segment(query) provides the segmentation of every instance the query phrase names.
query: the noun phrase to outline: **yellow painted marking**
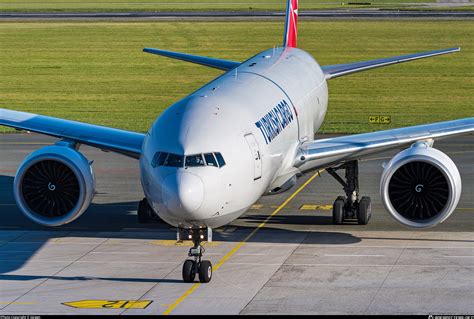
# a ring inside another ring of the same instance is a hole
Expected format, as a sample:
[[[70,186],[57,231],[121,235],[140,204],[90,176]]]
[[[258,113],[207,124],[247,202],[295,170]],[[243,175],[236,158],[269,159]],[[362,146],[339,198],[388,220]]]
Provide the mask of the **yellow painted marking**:
[[[474,211],[474,208],[458,208],[460,207],[456,208],[456,210],[469,211]]]
[[[302,185],[293,193],[277,208],[256,228],[242,241],[239,243],[228,253],[213,267],[214,271],[218,269],[244,245],[251,238],[262,228],[266,225],[267,222],[279,212],[297,195],[310,183],[318,176],[320,176],[320,173],[324,170],[320,170],[313,175]],[[161,314],[168,315],[183,301],[199,287],[202,283],[195,283],[180,297],[172,304]]]
[[[78,301],[74,301],[61,303],[64,305],[75,308],[92,309],[144,309],[154,301],[151,300],[82,300]]]
[[[262,204],[255,204],[251,206],[250,209],[255,210],[261,209],[263,206]]]
[[[391,122],[391,116],[374,115],[370,115],[368,118],[368,122],[371,124],[390,124]]]
[[[333,205],[321,205],[309,204],[305,204],[300,207],[300,210],[322,210],[327,211],[332,210]]]
[[[186,241],[166,240],[153,240],[155,241],[150,241],[151,244],[159,246],[192,246],[192,241],[184,240]],[[202,242],[203,247],[204,246],[212,247],[219,246],[221,242]]]

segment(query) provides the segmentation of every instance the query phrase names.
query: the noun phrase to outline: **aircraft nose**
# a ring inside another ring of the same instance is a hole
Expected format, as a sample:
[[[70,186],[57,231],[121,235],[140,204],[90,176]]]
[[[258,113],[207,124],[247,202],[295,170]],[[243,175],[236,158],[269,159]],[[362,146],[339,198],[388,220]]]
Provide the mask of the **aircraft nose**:
[[[199,177],[193,174],[185,172],[179,172],[166,176],[163,182],[162,193],[163,202],[170,212],[181,215],[182,214],[188,214],[188,216],[198,210],[203,203],[204,195],[204,189],[202,181]]]

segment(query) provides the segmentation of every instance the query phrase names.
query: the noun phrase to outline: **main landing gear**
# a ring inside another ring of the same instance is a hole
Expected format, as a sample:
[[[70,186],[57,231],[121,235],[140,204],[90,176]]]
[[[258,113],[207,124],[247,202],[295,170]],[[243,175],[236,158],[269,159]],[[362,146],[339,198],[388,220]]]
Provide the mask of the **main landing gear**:
[[[326,169],[326,171],[338,181],[342,185],[347,197],[338,196],[333,205],[333,224],[339,225],[347,221],[356,221],[360,225],[367,225],[371,217],[371,202],[370,197],[363,197],[359,200],[358,169],[358,161],[349,161],[338,166]],[[336,172],[341,169],[345,169],[345,180],[340,177]]]
[[[201,260],[205,250],[201,243],[207,236],[208,241],[212,241],[212,230],[208,229],[178,229],[178,240],[185,238],[187,232],[187,239],[191,239],[193,242],[193,247],[189,251],[188,256],[193,258],[192,259],[188,259],[184,262],[182,270],[183,282],[193,282],[197,273],[201,283],[207,283],[211,281],[213,268],[211,262],[208,260]]]
[[[153,210],[149,204],[146,198],[142,199],[144,200],[139,201],[138,206],[137,212],[138,222],[142,224],[151,223],[156,223],[160,221],[160,219],[156,213]]]

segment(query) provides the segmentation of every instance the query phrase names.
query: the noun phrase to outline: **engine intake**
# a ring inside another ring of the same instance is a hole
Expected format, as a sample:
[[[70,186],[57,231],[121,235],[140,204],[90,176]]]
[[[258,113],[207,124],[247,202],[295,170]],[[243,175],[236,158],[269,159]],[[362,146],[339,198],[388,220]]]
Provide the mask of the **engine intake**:
[[[383,202],[389,213],[399,222],[407,226],[419,228],[432,227],[442,222],[451,215],[458,204],[462,188],[460,174],[454,162],[444,153],[431,147],[426,142],[417,142],[412,147],[397,154],[385,167],[382,175],[380,189]]]
[[[95,179],[89,161],[79,152],[73,148],[65,146],[48,146],[34,152],[27,157],[18,169],[14,182],[14,193],[17,204],[22,212],[29,218],[39,224],[47,226],[59,226],[71,222],[79,217],[89,207],[95,192]]]

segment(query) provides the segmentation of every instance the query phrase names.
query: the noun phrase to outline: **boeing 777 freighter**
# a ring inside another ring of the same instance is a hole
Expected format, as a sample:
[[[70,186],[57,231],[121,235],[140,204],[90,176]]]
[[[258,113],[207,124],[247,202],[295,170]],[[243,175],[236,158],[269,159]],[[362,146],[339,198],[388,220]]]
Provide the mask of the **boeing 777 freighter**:
[[[146,48],[146,52],[224,70],[223,74],[171,106],[158,117],[146,134],[4,109],[0,109],[0,125],[61,138],[56,144],[34,151],[21,163],[14,180],[14,195],[18,206],[25,215],[41,225],[58,226],[74,221],[88,209],[95,192],[95,182],[91,162],[78,150],[81,143],[139,159],[141,181],[146,198],[138,204],[138,218],[143,221],[157,216],[178,229],[178,239],[187,236],[194,244],[183,266],[183,281],[193,282],[197,274],[201,282],[210,282],[212,274],[212,264],[203,257],[202,240],[210,239],[211,229],[230,223],[244,213],[263,195],[283,192],[295,185],[297,177],[309,171],[324,169],[342,184],[346,196],[338,196],[333,205],[333,223],[338,224],[351,220],[363,225],[368,223],[371,213],[370,197],[361,197],[358,185],[358,160],[368,155],[391,149],[405,148],[385,165],[381,178],[380,193],[386,209],[398,222],[411,227],[430,227],[442,222],[456,209],[461,193],[461,179],[457,167],[448,156],[432,146],[435,140],[474,132],[474,118],[469,118],[362,134],[315,140],[314,136],[324,121],[328,103],[328,80],[370,69],[460,51],[454,48],[354,63],[320,66],[311,55],[297,47],[298,0],[288,0],[283,46],[261,52],[243,62],[239,62]],[[342,177],[336,172],[342,169],[346,173]]]

